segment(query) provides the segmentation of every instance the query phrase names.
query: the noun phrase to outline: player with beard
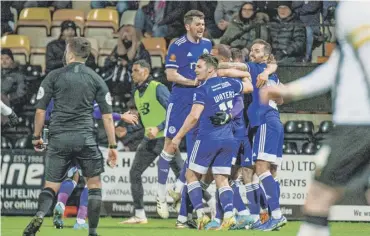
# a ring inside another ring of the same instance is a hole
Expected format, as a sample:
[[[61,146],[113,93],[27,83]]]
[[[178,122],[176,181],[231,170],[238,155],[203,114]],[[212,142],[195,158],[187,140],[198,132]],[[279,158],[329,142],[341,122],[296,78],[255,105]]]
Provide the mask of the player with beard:
[[[166,199],[166,184],[170,167],[169,162],[174,158],[176,151],[170,146],[171,140],[177,133],[191,109],[192,101],[194,90],[199,83],[196,78],[194,70],[199,56],[205,53],[209,53],[212,47],[211,41],[202,37],[205,29],[204,16],[202,12],[195,10],[191,10],[184,15],[184,23],[188,34],[181,37],[171,44],[169,48],[166,60],[166,71],[167,79],[173,84],[166,115],[165,140],[164,148],[159,157],[158,164],[158,180],[157,205],[157,212],[163,218],[168,218],[169,214]],[[185,182],[185,169],[187,165],[184,165],[183,169],[177,182],[173,196],[175,201],[180,201],[180,194]],[[195,128],[186,137],[188,159],[190,156],[190,151],[192,150],[195,138]],[[182,191],[184,195],[188,192],[186,187]],[[182,223],[187,221],[186,215]]]

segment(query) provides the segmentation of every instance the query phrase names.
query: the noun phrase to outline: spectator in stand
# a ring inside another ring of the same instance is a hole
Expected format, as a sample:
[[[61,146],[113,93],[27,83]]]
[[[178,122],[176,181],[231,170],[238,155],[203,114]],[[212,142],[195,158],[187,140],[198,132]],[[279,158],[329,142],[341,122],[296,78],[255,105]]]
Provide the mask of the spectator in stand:
[[[204,13],[205,17],[205,24],[206,30],[204,36],[204,37],[209,38],[219,38],[222,36],[223,32],[218,27],[215,21],[215,19],[214,15],[217,5],[217,1],[190,1],[190,9],[197,10],[198,10]]]
[[[166,1],[166,4],[164,14],[164,18],[158,24],[158,26],[162,26],[167,25],[168,30],[167,33],[167,38],[171,38],[170,39],[178,37],[183,35],[186,33],[185,30],[183,19],[185,14],[189,9],[190,11],[189,2],[185,1]]]
[[[1,51],[1,94],[7,98],[9,102],[12,107],[21,108],[26,102],[26,97],[27,93],[26,90],[25,81],[26,75],[22,74],[18,67],[17,63],[15,63],[12,51],[9,49],[3,48]]]
[[[220,42],[222,44],[230,45],[231,47],[241,49],[246,48],[250,48],[254,40],[258,39],[262,39],[266,41],[269,39],[267,27],[265,24],[270,20],[267,14],[261,12],[259,13],[256,12],[256,5],[252,2],[245,2],[241,7],[238,13],[234,15],[224,35],[221,37]]]
[[[61,34],[59,38],[50,42],[47,46],[46,51],[46,73],[48,73],[53,70],[64,66],[64,55],[66,47],[66,40],[70,39],[77,36],[76,29],[76,24],[72,21],[67,20],[67,21],[62,22],[61,27]],[[92,68],[96,68],[95,58],[91,53],[86,61],[86,65]]]
[[[242,1],[218,1],[214,16],[215,21],[218,27],[222,32],[222,34],[224,33],[228,26],[234,14],[238,13],[243,3]]]
[[[135,27],[143,33],[145,37],[166,37],[168,29],[166,25],[158,25],[158,23],[162,21],[164,17],[166,2],[167,1],[163,0],[155,1],[151,0],[148,5],[143,6],[143,7],[138,9],[135,16]]]
[[[131,93],[132,87],[131,70],[134,62],[142,59],[146,61],[151,65],[151,60],[149,52],[145,48],[141,41],[142,35],[140,31],[135,29],[135,27],[130,25],[125,25],[120,28],[118,32],[119,33],[119,37],[117,41],[117,44],[114,48],[110,56],[106,59],[105,64],[105,69],[107,74],[106,81],[109,88],[113,95],[119,95],[121,101],[125,103],[131,98],[129,97],[124,94]]]
[[[306,27],[306,52],[305,57],[303,61],[306,62],[310,62],[312,58],[312,52],[314,44],[318,46],[323,40],[323,38],[320,29],[320,13],[322,5],[322,2],[318,1],[293,1],[292,6],[293,10]]]
[[[332,1],[324,0],[323,3],[323,11],[322,16],[323,14],[323,20],[325,24],[334,25],[335,25],[335,10],[337,6],[338,2],[339,1]]]
[[[290,1],[278,1],[278,13],[277,17],[272,19],[272,21],[269,25],[271,42],[272,46],[272,50],[278,63],[289,63],[299,61],[301,61],[304,56],[305,44],[306,44],[305,31],[303,24],[291,10],[292,2]]]
[[[134,10],[138,9],[138,1],[119,0],[117,1],[104,1],[92,0],[90,4],[91,8],[94,9],[98,9],[107,7],[112,6],[116,6],[116,8],[118,12],[120,15],[127,10]]]
[[[59,9],[63,9],[72,8],[72,6],[71,1],[32,1],[29,0],[25,2],[24,7],[24,8],[41,7],[47,7],[54,11],[55,10]]]
[[[263,12],[267,14],[268,14],[269,18],[272,19],[276,17],[277,15],[277,1],[255,1],[255,2],[257,6],[257,11],[259,12]]]

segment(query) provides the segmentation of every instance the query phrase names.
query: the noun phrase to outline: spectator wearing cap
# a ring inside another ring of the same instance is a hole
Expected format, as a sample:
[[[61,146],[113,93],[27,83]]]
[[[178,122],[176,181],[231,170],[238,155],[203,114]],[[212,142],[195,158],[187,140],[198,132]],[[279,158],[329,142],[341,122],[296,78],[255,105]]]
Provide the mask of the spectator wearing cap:
[[[262,39],[266,41],[269,39],[268,34],[266,23],[268,23],[269,19],[268,15],[262,12],[256,13],[256,5],[252,2],[245,2],[241,7],[238,13],[234,15],[225,33],[220,40],[221,44],[229,45],[234,48],[242,49],[251,47],[253,41],[257,39]]]
[[[1,51],[1,94],[7,98],[11,106],[19,108],[26,103],[26,94],[27,96],[25,82],[26,75],[22,74],[16,62],[14,62],[13,52],[9,49],[3,48]]]
[[[59,38],[50,42],[47,46],[46,51],[46,73],[48,73],[53,70],[56,69],[60,68],[64,66],[63,60],[64,54],[66,47],[66,42],[67,40],[77,36],[76,28],[77,28],[75,23],[73,21],[67,20],[68,21],[63,21],[61,25],[61,34]],[[91,53],[86,61],[86,65],[92,68],[96,67],[94,56]]]
[[[298,18],[296,14],[292,12],[292,1],[278,1],[278,15],[274,18],[272,20],[269,26],[272,49],[273,54],[275,55],[275,59],[280,63],[290,63],[300,61],[302,60],[305,54],[306,42],[305,28],[302,22]]]
[[[294,1],[292,4],[292,8],[299,18],[302,21],[306,28],[306,54],[303,62],[311,62],[312,52],[314,45],[319,46],[323,39],[320,29],[320,15],[322,4],[322,2],[318,1]]]

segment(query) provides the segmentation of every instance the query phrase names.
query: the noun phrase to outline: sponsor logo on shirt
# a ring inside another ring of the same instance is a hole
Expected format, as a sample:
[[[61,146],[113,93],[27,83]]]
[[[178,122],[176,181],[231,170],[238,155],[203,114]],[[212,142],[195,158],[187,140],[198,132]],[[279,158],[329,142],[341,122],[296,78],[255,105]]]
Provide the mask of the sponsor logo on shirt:
[[[170,57],[169,61],[176,62],[176,55],[175,54],[171,54]]]

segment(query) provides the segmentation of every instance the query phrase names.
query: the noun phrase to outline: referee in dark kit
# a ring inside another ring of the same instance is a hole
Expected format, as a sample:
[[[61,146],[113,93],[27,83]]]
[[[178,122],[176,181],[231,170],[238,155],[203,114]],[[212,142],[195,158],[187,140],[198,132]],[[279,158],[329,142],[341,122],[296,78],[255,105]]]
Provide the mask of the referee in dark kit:
[[[96,231],[99,221],[102,196],[100,174],[104,172],[104,159],[98,147],[94,133],[93,119],[93,106],[95,100],[100,108],[109,144],[108,158],[107,162],[112,167],[116,165],[117,156],[116,143],[111,104],[111,96],[105,83],[101,77],[84,64],[91,51],[91,44],[84,38],[76,37],[67,41],[64,59],[67,66],[51,71],[42,82],[37,95],[37,99],[35,119],[35,125],[32,142],[36,151],[42,151],[44,147],[41,134],[45,119],[46,108],[53,97],[54,107],[50,117],[48,147],[46,151],[45,186],[38,198],[38,211],[24,231],[23,236],[34,236],[41,226],[45,215],[52,206],[55,197],[60,187],[61,182],[65,179],[68,170],[71,165],[79,165],[86,180],[88,189],[88,204],[89,236],[98,236]]]

